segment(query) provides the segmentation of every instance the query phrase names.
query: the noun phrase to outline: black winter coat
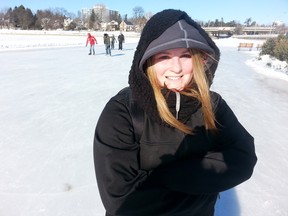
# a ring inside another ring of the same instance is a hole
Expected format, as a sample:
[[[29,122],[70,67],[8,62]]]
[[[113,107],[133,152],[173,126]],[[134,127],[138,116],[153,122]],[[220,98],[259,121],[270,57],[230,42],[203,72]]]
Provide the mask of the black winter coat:
[[[257,159],[255,153],[253,137],[243,128],[229,107],[219,94],[211,93],[218,131],[217,133],[210,133],[205,130],[203,119],[199,108],[195,110],[186,123],[194,129],[194,135],[186,135],[178,130],[160,125],[146,115],[144,117],[143,130],[139,144],[136,142],[129,104],[130,96],[130,89],[126,89],[115,96],[108,102],[99,119],[96,129],[94,145],[94,155],[97,180],[101,198],[107,211],[106,216],[209,216],[213,216],[214,208],[218,193],[231,188],[250,178]]]
[[[159,115],[153,89],[147,77],[144,67],[138,67],[149,45],[179,20],[183,20],[199,33],[206,43],[213,51],[206,61],[205,72],[209,83],[211,86],[220,57],[220,50],[205,31],[183,11],[169,9],[156,14],[148,21],[143,30],[135,52],[129,76],[129,87],[119,93],[108,102],[100,117],[96,128],[94,144],[94,157],[97,182],[101,198],[105,208],[107,216],[212,216],[214,212],[214,206],[219,192],[229,189],[250,178],[257,159],[255,153],[253,137],[244,129],[223,99],[216,93],[211,92],[211,101],[216,120],[217,133],[211,133],[205,129],[201,109],[201,102],[181,94],[179,117],[179,121],[192,127],[195,135],[186,135],[164,122]],[[138,131],[132,121],[130,106],[131,101],[142,109],[143,119],[140,142],[137,138]],[[171,113],[175,116],[175,93],[171,92],[167,98],[165,98]],[[195,42],[198,38],[192,38]]]

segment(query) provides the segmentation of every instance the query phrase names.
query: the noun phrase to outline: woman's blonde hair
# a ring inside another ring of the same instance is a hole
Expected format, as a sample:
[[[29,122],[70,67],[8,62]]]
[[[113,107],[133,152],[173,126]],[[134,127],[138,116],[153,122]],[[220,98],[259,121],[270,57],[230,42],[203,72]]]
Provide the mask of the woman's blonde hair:
[[[206,130],[212,130],[216,129],[215,121],[215,117],[212,108],[209,86],[207,78],[204,67],[205,63],[205,58],[206,54],[199,50],[193,49],[189,49],[192,56],[193,68],[193,78],[190,84],[182,91],[179,93],[188,96],[193,97],[200,101]],[[161,91],[161,86],[160,86],[153,67],[152,59],[150,58],[147,62],[147,75],[153,88],[158,111],[161,119],[173,127],[178,129],[183,132],[187,134],[193,134],[193,128],[192,128],[176,119],[169,110],[168,106],[164,97]],[[210,55],[209,57],[213,59]]]

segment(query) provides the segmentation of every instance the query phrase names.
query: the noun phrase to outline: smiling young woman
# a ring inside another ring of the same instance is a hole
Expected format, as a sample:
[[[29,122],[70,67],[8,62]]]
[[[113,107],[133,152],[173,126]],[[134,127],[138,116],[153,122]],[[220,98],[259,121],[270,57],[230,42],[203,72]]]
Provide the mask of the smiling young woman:
[[[148,21],[143,30],[136,50],[129,75],[129,87],[125,88],[109,100],[102,112],[96,126],[94,142],[94,161],[98,187],[107,216],[210,216],[214,215],[214,207],[219,192],[229,189],[251,178],[257,159],[254,147],[254,139],[241,124],[223,98],[217,93],[210,90],[211,85],[219,62],[220,52],[218,48],[206,32],[183,11],[169,9],[157,13]],[[143,120],[139,137],[138,126],[135,122],[135,111]]]
[[[212,109],[209,90],[209,86],[204,69],[205,60],[203,58],[203,54],[201,51],[184,48],[175,48],[177,49],[166,50],[151,57],[148,61],[147,74],[153,88],[158,109],[160,116],[162,119],[185,133],[192,134],[192,128],[178,121],[170,112],[163,94],[161,90],[164,88],[172,90],[174,92],[180,92],[185,95],[193,97],[203,102],[202,110],[204,117],[206,128],[210,130],[216,129],[215,122],[215,118]]]

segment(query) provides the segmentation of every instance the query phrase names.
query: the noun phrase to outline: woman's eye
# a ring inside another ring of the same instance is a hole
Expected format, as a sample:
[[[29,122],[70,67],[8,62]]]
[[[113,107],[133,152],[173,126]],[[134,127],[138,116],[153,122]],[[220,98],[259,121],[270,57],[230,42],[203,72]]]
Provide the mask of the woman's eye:
[[[165,55],[161,55],[163,56],[159,56],[158,59],[164,60],[165,59],[169,59],[169,56]]]
[[[190,58],[193,57],[189,54],[184,54],[180,57],[185,58]]]

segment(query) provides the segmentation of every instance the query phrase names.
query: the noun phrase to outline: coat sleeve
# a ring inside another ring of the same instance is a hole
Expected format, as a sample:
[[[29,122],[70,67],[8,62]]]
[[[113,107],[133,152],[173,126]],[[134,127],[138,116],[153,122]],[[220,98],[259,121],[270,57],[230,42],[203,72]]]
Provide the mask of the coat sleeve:
[[[254,139],[239,122],[233,112],[222,98],[218,94],[217,110],[215,114],[218,127],[218,132],[212,137],[216,150],[212,152],[207,152],[205,156],[200,158],[189,158],[175,162],[166,166],[154,170],[150,179],[155,182],[158,182],[171,190],[181,192],[192,194],[213,193],[217,193],[231,188],[247,180],[251,177],[255,165],[257,160],[254,147]]]
[[[133,124],[131,122],[131,118],[126,106],[117,100],[111,99],[106,105],[100,116],[96,127],[94,141],[94,161],[97,183],[102,201],[105,208],[110,214],[114,214],[123,204],[125,200],[147,177],[147,171],[141,170],[139,168],[138,155],[139,146],[134,140]]]

